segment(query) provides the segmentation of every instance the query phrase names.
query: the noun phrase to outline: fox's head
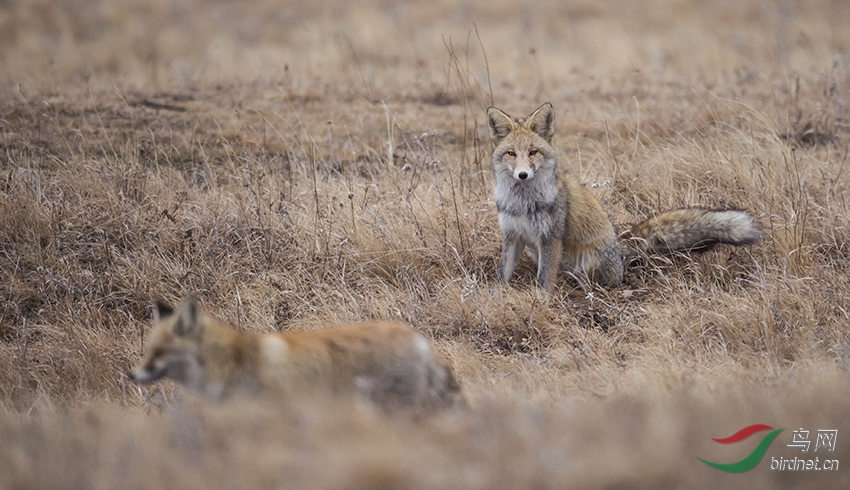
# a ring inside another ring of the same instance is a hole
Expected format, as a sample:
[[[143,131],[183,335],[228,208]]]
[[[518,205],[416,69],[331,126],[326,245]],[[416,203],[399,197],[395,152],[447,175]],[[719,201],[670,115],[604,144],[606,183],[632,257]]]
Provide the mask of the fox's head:
[[[507,173],[518,181],[525,181],[533,178],[538,169],[546,165],[554,166],[556,151],[551,143],[554,132],[554,107],[547,101],[526,118],[515,118],[494,107],[490,107],[487,112],[489,126],[494,146],[492,161],[496,174]]]
[[[195,386],[199,384],[202,371],[201,346],[203,331],[202,314],[195,299],[190,297],[176,311],[168,304],[161,300],[156,302],[154,310],[154,325],[147,342],[147,355],[143,362],[128,375],[132,380],[139,383],[151,382],[161,378],[166,377],[190,386]]]

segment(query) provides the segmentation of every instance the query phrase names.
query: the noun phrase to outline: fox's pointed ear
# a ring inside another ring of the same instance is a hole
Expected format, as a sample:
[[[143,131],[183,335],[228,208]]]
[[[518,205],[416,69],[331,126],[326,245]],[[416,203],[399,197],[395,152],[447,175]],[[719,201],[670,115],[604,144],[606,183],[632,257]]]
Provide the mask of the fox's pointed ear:
[[[191,296],[181,305],[178,315],[179,315],[177,321],[174,325],[174,333],[180,336],[189,334],[198,329],[200,312],[197,300]]]
[[[155,302],[154,315],[154,322],[157,323],[167,317],[172,315],[174,311],[172,307],[168,303],[163,300],[158,300]]]
[[[516,124],[513,118],[504,112],[494,107],[490,107],[487,111],[487,115],[491,136],[495,145],[499,144],[501,140],[507,136],[512,131],[516,128]]]
[[[554,135],[554,110],[552,104],[547,102],[536,109],[532,115],[528,117],[526,124],[527,128],[541,137],[545,140],[550,143]]]

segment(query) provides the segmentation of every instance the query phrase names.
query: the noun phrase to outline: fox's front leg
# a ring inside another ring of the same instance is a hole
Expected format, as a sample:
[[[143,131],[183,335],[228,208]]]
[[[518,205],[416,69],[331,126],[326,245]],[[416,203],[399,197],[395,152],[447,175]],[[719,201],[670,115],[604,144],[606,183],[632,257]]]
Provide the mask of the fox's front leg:
[[[506,233],[504,237],[503,242],[500,260],[497,270],[496,278],[497,282],[506,283],[509,281],[516,267],[520,254],[525,246],[522,240],[510,233]]]
[[[558,271],[563,248],[563,244],[561,240],[557,238],[545,240],[540,244],[539,251],[537,281],[538,286],[547,293],[551,291],[557,276]]]

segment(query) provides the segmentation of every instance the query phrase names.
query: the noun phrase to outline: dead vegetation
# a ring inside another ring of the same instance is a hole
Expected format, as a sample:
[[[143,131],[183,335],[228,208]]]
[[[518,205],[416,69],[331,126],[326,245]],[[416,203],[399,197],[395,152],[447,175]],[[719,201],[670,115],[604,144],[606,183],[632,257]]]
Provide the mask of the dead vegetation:
[[[767,455],[800,456],[786,447],[791,428],[839,429],[837,459],[849,460],[845,449],[850,321],[848,317],[848,126],[850,10],[841,2],[584,3],[544,2],[528,10],[506,3],[435,3],[388,6],[375,2],[279,5],[259,0],[238,7],[213,1],[171,2],[147,0],[132,9],[118,2],[8,2],[0,5],[0,84],[0,442],[0,488],[174,487],[420,488],[713,487],[740,483],[751,488],[842,487],[843,474],[778,474],[761,465],[745,475],[728,475],[699,464],[694,455],[732,462],[750,449],[723,450],[710,441],[756,421],[788,429]],[[139,359],[154,299],[176,300],[194,292],[210,313],[242,329],[265,331],[314,328],[339,321],[390,319],[406,321],[429,335],[457,372],[471,408],[425,421],[386,417],[360,405],[319,406],[309,401],[241,401],[217,406],[190,399],[169,383],[149,389],[130,384],[125,371]],[[493,203],[484,109],[492,103],[521,114],[547,100],[556,108],[556,141],[571,169],[601,200],[622,229],[665,209],[689,205],[748,208],[767,235],[758,246],[667,258],[651,257],[631,267],[621,288],[584,290],[565,279],[548,302],[537,297],[528,260],[508,289],[493,284],[501,239]]]

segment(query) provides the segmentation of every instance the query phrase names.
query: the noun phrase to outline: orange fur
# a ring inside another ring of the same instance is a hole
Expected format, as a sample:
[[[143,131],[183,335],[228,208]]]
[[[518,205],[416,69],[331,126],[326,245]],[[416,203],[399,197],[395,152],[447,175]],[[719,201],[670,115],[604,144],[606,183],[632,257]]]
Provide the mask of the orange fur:
[[[311,331],[294,333],[255,334],[237,331],[203,314],[194,299],[190,298],[176,311],[163,302],[157,302],[154,327],[148,342],[147,357],[130,375],[136,382],[149,382],[168,377],[197,391],[216,397],[226,396],[234,391],[276,391],[290,396],[308,392],[331,393],[360,393],[382,404],[424,407],[449,406],[459,398],[459,387],[449,367],[433,350],[425,338],[409,326],[400,323],[382,322],[351,324]]]

